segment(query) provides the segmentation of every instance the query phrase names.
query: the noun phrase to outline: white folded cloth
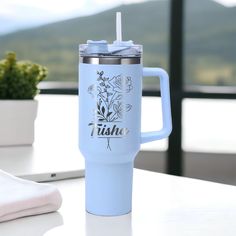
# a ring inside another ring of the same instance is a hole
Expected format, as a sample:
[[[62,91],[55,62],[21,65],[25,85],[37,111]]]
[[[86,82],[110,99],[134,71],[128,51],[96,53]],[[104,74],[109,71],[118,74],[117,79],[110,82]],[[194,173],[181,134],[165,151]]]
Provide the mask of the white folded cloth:
[[[61,205],[62,201],[61,194],[55,186],[47,184],[42,183],[38,183],[31,181],[18,178],[5,172],[0,169],[0,222],[6,221],[26,216],[41,214],[55,211],[59,209]]]

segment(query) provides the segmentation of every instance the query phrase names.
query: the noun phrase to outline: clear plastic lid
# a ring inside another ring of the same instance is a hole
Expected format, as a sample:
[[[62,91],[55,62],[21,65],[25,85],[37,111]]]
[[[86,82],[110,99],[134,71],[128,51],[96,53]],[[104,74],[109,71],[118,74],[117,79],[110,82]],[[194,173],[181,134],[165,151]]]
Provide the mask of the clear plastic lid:
[[[142,53],[142,45],[135,45],[132,40],[128,41],[122,41],[122,27],[121,16],[121,12],[117,12],[116,15],[116,39],[112,44],[108,44],[106,40],[96,41],[89,40],[88,39],[87,44],[81,44],[79,48],[80,56],[83,57],[122,57],[126,58],[135,57],[141,57]]]
[[[87,44],[81,44],[79,47],[80,56],[82,57],[86,56],[107,57],[141,57],[142,53],[142,45],[137,45],[133,44],[133,41],[115,41],[111,44],[108,44],[106,40],[96,41],[89,40],[88,39]]]

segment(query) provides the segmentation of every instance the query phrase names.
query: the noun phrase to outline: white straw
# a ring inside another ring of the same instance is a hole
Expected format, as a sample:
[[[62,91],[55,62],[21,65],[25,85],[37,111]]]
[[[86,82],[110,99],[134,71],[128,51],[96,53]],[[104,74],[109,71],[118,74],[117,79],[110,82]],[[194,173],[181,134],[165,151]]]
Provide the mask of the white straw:
[[[116,40],[119,42],[123,41],[122,40],[122,29],[121,16],[121,12],[116,12]]]

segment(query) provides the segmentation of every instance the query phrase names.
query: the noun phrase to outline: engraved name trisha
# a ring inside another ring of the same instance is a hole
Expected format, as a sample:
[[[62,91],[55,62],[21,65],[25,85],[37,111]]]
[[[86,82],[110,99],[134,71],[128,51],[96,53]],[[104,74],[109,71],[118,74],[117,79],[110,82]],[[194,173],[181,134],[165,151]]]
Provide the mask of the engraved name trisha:
[[[124,128],[118,127],[118,126],[114,124],[114,125],[110,127],[110,125],[108,128],[106,124],[96,123],[89,123],[88,126],[91,126],[91,137],[98,136],[105,138],[109,137],[110,138],[115,138],[122,137],[126,136],[129,132],[128,128]]]

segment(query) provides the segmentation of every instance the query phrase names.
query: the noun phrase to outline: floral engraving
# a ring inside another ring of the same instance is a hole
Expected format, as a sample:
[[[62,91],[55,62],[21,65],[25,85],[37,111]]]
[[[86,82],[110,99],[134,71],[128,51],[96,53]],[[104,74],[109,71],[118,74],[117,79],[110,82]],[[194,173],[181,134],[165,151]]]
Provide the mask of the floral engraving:
[[[97,85],[93,84],[88,87],[88,92],[92,97],[97,99],[97,105],[95,113],[96,113],[97,121],[102,123],[111,122],[122,122],[123,117],[125,112],[129,112],[132,108],[132,104],[124,104],[123,97],[125,93],[129,93],[133,88],[132,80],[130,76],[125,77],[121,75],[118,75],[111,78],[105,76],[103,71],[97,71],[98,78],[97,79]],[[120,128],[115,125],[111,128],[107,128],[105,124],[103,130],[105,131],[101,132],[101,128],[99,124],[95,125],[93,122],[88,124],[93,128],[91,135],[95,133],[98,134],[106,134],[107,142],[107,149],[111,150],[110,143],[110,138],[114,138],[114,133],[119,137],[121,137],[128,134],[128,128]],[[117,131],[114,130],[117,129]]]

